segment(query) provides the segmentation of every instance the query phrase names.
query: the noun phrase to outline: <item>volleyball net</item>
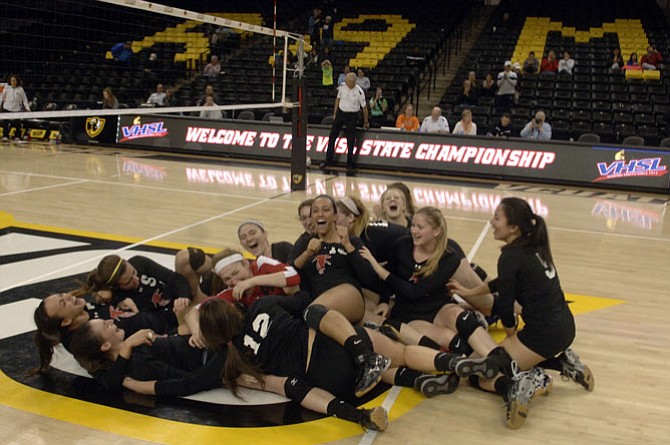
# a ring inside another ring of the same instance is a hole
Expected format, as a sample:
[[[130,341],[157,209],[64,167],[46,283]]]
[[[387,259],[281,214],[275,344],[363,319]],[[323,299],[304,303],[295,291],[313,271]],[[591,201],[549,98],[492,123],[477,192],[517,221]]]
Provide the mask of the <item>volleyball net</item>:
[[[4,36],[0,43],[0,71],[3,83],[9,81],[9,75],[17,75],[27,95],[30,109],[14,113],[0,113],[0,120],[58,119],[85,116],[141,115],[151,113],[174,113],[199,117],[202,113],[235,119],[246,110],[245,118],[261,119],[271,114],[279,116],[297,104],[292,99],[293,79],[302,75],[303,48],[304,42],[301,35],[277,29],[276,11],[241,12],[245,2],[226,2],[222,8],[230,6],[232,11],[199,12],[138,0],[58,0],[38,2],[19,0],[0,0],[0,13],[3,18],[0,29]],[[212,96],[214,102],[207,104],[207,96]]]

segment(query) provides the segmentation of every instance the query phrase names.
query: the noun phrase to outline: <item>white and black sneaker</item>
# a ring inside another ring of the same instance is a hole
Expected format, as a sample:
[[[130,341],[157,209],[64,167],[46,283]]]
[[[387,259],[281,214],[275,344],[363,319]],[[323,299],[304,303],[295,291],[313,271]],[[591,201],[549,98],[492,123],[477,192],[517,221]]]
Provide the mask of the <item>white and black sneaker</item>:
[[[593,391],[595,384],[594,377],[589,367],[582,363],[577,353],[569,347],[558,357],[562,367],[561,374],[564,380],[571,380],[578,383],[588,391]]]
[[[520,372],[516,372],[512,380],[512,384],[508,392],[507,397],[506,426],[511,429],[518,429],[524,424],[529,412],[528,405],[531,399],[538,395],[547,395],[551,393],[553,389],[553,382],[550,376],[547,375],[542,368],[535,367],[526,371]],[[516,362],[512,368],[516,368]]]
[[[388,426],[388,418],[386,410],[383,407],[379,406],[374,408],[366,410],[365,411],[363,416],[359,423],[365,428],[376,431],[385,431]]]
[[[361,397],[366,394],[376,386],[381,381],[383,373],[391,366],[391,359],[378,354],[374,353],[369,355],[361,365],[359,376],[356,383],[355,390],[356,397]]]
[[[456,390],[460,382],[460,377],[454,373],[450,373],[446,374],[424,374],[418,377],[414,383],[415,389],[422,393],[427,399],[442,394],[451,394]]]

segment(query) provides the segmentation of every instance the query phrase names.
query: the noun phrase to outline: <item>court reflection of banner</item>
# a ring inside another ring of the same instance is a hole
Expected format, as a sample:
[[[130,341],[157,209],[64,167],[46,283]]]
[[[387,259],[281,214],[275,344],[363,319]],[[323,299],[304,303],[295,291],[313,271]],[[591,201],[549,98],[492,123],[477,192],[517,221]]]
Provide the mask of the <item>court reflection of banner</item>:
[[[151,164],[146,162],[141,162],[135,159],[124,157],[120,157],[120,171],[124,174],[133,176],[137,180],[144,178],[156,181],[163,181],[168,176],[165,167]]]
[[[607,226],[612,229],[620,223],[646,230],[660,233],[663,225],[659,225],[663,219],[666,207],[658,205],[658,210],[650,209],[648,205],[643,208],[639,208],[629,203],[623,203],[612,200],[598,200],[592,210],[592,215],[606,219]]]
[[[461,210],[471,212],[480,212],[487,215],[492,213],[506,193],[491,190],[483,191],[470,191],[466,193],[428,185],[422,185],[413,188],[412,192],[415,203],[419,206],[433,206],[447,210]],[[244,189],[255,190],[267,190],[287,192],[291,192],[290,174],[269,174],[265,173],[256,175],[244,171],[232,169],[198,168],[186,167],[185,172],[188,183],[196,184],[213,184],[230,185]],[[349,181],[344,178],[319,179],[308,175],[306,180],[308,189],[312,190],[314,194],[327,194],[339,198],[349,195],[359,196],[366,203],[378,203],[386,187],[386,183],[361,183]],[[530,198],[529,202],[536,213],[545,216],[549,213],[547,206],[538,198]]]

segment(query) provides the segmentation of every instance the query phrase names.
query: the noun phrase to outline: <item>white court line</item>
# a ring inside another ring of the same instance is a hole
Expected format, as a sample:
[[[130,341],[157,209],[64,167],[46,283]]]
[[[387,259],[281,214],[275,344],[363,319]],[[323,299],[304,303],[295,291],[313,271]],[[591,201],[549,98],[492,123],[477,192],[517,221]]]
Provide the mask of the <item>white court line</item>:
[[[387,413],[390,412],[391,409],[402,389],[401,387],[397,386],[393,386],[389,392],[387,396],[381,406],[386,409]],[[372,430],[367,430],[364,434],[359,443],[359,445],[371,445],[379,432]]]
[[[105,256],[116,253],[125,251],[174,234],[215,220],[265,203],[275,198],[266,198],[256,202],[240,207],[203,220],[198,222],[187,225],[143,240],[103,254],[97,255],[80,262],[63,267],[12,285],[6,288],[0,290],[0,294],[11,289],[38,281],[61,272],[69,270],[85,264],[97,259],[101,259]]]
[[[467,255],[468,262],[472,262],[472,260],[476,254],[480,247],[485,237],[488,233],[490,226],[490,222],[487,220],[478,238],[470,251]]]
[[[59,184],[39,187],[32,188],[4,193],[0,193],[0,197],[10,196],[12,195],[31,192],[44,190],[73,185],[88,182],[87,180],[82,179],[66,183]]]

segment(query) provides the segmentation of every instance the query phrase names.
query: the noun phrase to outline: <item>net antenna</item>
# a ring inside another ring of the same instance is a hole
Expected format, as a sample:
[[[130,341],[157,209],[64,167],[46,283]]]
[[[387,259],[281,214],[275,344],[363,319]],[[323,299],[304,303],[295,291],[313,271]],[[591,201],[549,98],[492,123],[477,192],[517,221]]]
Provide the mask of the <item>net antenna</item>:
[[[243,104],[215,106],[209,109],[228,110],[238,110],[262,108],[295,108],[299,103],[288,101],[287,96],[287,71],[293,72],[294,76],[302,79],[303,71],[304,47],[304,35],[276,29],[276,0],[275,7],[274,27],[270,28],[192,11],[140,0],[95,0],[96,2],[116,5],[174,17],[181,19],[197,21],[238,30],[271,36],[275,39],[282,38],[284,48],[283,55],[281,97],[279,102],[276,101],[276,85],[275,70],[273,66],[272,91],[272,103],[265,103]],[[23,119],[63,117],[66,113],[67,117],[90,116],[93,110],[79,109],[66,111],[49,111],[6,113],[0,113],[0,121],[7,119]],[[147,108],[122,108],[120,109],[98,109],[93,112],[98,116],[133,114],[147,114]],[[178,107],[160,107],[160,113],[184,113],[200,111],[203,107],[195,106],[180,106]],[[297,43],[298,62],[294,68],[287,67],[289,41]]]

